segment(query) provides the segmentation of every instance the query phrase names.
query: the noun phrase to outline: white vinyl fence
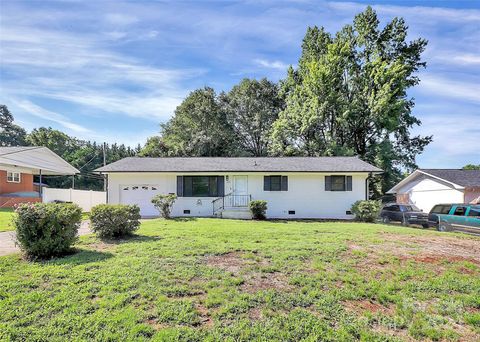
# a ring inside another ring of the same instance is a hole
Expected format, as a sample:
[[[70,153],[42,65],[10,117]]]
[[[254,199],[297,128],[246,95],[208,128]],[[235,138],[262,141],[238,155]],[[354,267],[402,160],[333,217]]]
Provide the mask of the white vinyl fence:
[[[106,192],[100,191],[85,190],[67,189],[43,188],[42,200],[44,203],[48,203],[56,201],[71,202],[77,204],[81,207],[84,212],[89,212],[93,206],[106,203]]]

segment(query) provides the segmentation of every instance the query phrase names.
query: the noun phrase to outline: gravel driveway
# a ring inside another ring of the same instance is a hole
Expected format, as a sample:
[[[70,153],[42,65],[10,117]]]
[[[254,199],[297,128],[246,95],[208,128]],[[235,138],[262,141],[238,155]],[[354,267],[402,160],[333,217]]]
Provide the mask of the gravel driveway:
[[[19,248],[15,244],[15,231],[10,231],[8,232],[0,232],[0,256],[16,253],[20,252]],[[89,221],[82,221],[80,228],[77,235],[86,235],[91,233],[89,226]]]

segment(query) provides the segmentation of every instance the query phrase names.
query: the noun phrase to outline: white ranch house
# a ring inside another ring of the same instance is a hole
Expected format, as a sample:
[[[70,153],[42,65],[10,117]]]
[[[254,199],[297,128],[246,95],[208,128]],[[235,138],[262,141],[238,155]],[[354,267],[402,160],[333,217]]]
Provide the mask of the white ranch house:
[[[178,197],[173,207],[172,215],[178,217],[199,217],[248,218],[252,217],[247,206],[251,200],[266,200],[268,204],[267,218],[317,218],[348,219],[353,218],[350,209],[353,202],[368,198],[368,177],[382,171],[356,157],[295,157],[273,158],[219,158],[215,157],[191,158],[143,158],[134,157],[123,159],[95,170],[106,175],[108,180],[107,201],[113,204],[136,204],[140,206],[142,216],[154,216],[159,215],[151,203],[152,197],[157,194],[175,193]]]
[[[475,203],[480,202],[480,170],[446,169],[418,169],[389,190],[388,193],[395,194],[398,203],[409,204],[414,204],[425,212],[429,212],[434,205],[446,203]]]

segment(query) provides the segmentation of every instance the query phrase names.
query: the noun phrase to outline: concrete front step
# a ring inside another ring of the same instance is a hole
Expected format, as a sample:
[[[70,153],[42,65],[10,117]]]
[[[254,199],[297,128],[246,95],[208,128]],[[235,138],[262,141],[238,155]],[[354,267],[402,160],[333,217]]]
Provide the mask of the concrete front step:
[[[227,208],[223,210],[222,209],[221,216],[222,218],[233,219],[251,219],[252,215],[249,209],[245,208]]]

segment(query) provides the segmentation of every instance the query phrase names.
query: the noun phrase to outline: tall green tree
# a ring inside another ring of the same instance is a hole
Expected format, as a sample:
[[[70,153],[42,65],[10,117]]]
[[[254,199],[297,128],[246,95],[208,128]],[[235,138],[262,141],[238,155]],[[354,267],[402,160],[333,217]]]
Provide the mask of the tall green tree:
[[[170,150],[163,140],[161,136],[154,136],[148,138],[143,148],[142,147],[139,153],[139,156],[146,157],[165,157],[170,156]]]
[[[42,127],[33,129],[27,138],[28,145],[37,146],[43,146],[48,148],[54,152],[58,155],[68,160],[70,155],[74,153],[76,149],[80,147],[79,141],[58,130],[54,129],[50,127]]]
[[[228,156],[233,136],[231,128],[227,121],[225,112],[221,108],[218,98],[215,92],[212,88],[206,87],[192,91],[176,109],[172,118],[166,123],[161,125],[161,135],[163,141],[171,152],[171,155],[180,156]]]
[[[411,128],[422,123],[411,113],[415,102],[407,94],[408,90],[419,83],[418,70],[426,66],[420,57],[427,43],[423,38],[407,42],[407,27],[403,19],[395,18],[381,29],[375,11],[369,6],[364,12],[357,15],[352,25],[347,25],[333,37],[322,28],[314,27],[307,30],[302,46],[302,53],[297,69],[290,69],[286,80],[282,82],[282,92],[286,99],[286,109],[281,112],[273,130],[271,152],[278,155],[357,155],[367,161],[382,167],[385,171],[385,179],[374,188],[377,195],[387,190],[401,177],[401,169],[411,170],[416,167],[415,158],[431,140],[431,137],[411,136]]]
[[[12,114],[6,105],[0,105],[0,146],[22,146],[26,144],[26,140],[27,134],[25,130],[21,127],[15,124],[14,123],[14,118]]]
[[[234,86],[230,92],[221,95],[222,108],[225,110],[228,121],[233,130],[235,139],[235,154],[240,155],[264,156],[268,154],[269,136],[269,132],[279,113],[283,106],[283,102],[278,93],[278,88],[276,84],[271,82],[264,78],[260,80],[250,79],[243,79],[239,84]]]
[[[468,164],[466,165],[461,169],[466,170],[480,170],[480,164],[477,165],[473,164]]]

